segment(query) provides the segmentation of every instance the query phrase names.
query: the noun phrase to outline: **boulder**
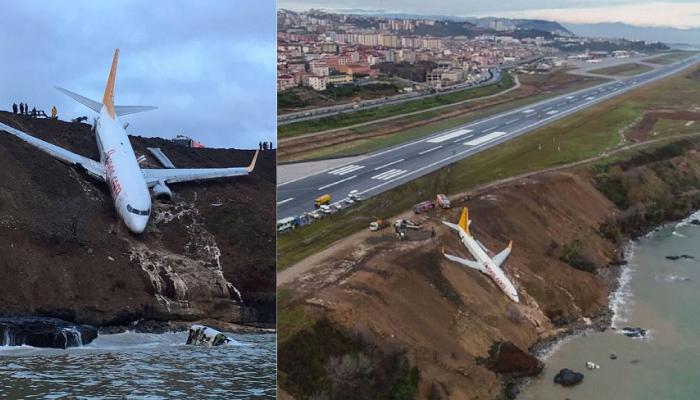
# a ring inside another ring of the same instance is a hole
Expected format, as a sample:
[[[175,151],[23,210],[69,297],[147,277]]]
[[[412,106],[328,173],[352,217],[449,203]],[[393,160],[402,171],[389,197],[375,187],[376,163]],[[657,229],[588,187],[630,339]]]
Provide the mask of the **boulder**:
[[[583,380],[584,376],[582,373],[576,372],[571,370],[567,368],[564,368],[559,371],[554,378],[554,383],[559,384],[563,386],[570,386],[575,385],[579,383]]]
[[[61,319],[40,317],[2,317],[0,321],[0,346],[16,346],[25,345],[44,348],[57,348],[78,347],[92,342],[98,335],[96,328],[90,325],[77,325]]]
[[[535,357],[519,348],[515,344],[506,341],[494,343],[491,348],[489,353],[489,357],[486,361],[487,365],[492,371],[503,374],[508,374],[515,377],[530,376],[536,375],[540,373],[543,367],[543,363]]]
[[[696,225],[700,225],[700,220],[698,219],[692,219],[690,222],[690,224]]]

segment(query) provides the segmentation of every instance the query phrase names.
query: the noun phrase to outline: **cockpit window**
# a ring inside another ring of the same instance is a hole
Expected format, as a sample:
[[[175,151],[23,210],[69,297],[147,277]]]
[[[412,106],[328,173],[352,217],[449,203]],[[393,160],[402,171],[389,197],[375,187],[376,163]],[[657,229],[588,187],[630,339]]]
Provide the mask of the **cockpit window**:
[[[128,204],[127,205],[127,211],[137,215],[148,216],[150,213],[150,209],[148,210],[139,210],[134,208]]]

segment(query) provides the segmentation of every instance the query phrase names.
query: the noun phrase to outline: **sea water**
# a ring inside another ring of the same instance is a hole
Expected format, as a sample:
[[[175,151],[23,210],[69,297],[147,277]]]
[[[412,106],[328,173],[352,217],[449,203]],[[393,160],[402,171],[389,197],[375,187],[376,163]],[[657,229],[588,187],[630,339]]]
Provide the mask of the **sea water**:
[[[619,290],[610,297],[614,313],[613,328],[601,333],[589,333],[567,339],[545,356],[545,368],[541,376],[529,383],[517,399],[570,399],[574,400],[593,399],[700,399],[700,226],[690,224],[686,221],[666,226],[630,245],[629,263],[622,271]],[[572,369],[585,375],[583,382],[573,387],[563,387],[553,383],[554,375],[562,368]],[[649,333],[645,339],[630,338],[623,335],[620,329],[627,326],[648,329]],[[694,255],[696,259],[667,260],[665,256],[675,256],[683,254]],[[601,369],[587,370],[586,365],[587,360],[599,364]],[[616,359],[611,359],[611,354],[615,354]]]
[[[146,334],[138,333],[122,333],[100,336],[88,345],[65,350],[32,348],[27,346],[13,347],[0,347],[0,398],[17,399],[33,398],[50,399],[66,398],[101,399],[270,399],[275,398],[276,354],[276,334],[227,334],[235,341],[230,345],[206,348],[185,345],[187,333]]]

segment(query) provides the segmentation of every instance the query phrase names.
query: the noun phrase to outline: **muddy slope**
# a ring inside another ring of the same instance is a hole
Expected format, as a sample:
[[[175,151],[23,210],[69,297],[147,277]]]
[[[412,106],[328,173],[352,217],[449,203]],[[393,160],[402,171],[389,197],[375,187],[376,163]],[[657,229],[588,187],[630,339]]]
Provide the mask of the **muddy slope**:
[[[639,234],[657,223],[685,215],[700,204],[697,188],[700,181],[700,157],[695,151],[697,141],[667,146],[620,163],[570,171],[548,173],[472,193],[471,199],[458,199],[453,210],[436,212],[421,218],[428,230],[435,228],[435,238],[416,237],[399,243],[388,230],[348,247],[287,287],[290,293],[281,303],[280,307],[331,321],[341,332],[369,343],[369,353],[402,354],[420,371],[416,398],[500,399],[509,377],[538,372],[537,362],[518,352],[576,326],[584,326],[606,316],[612,265],[620,260],[619,246],[626,237]],[[322,334],[318,324],[291,334],[279,347],[280,387],[296,398],[307,398],[319,394],[338,393],[336,360],[344,355],[311,353],[310,360],[301,360],[292,347],[304,337]],[[463,257],[468,256],[454,233],[439,222],[443,220],[456,221],[462,205],[469,206],[473,233],[488,249],[498,253],[512,238],[515,247],[504,268],[516,285],[522,301],[517,305],[506,298],[490,279],[475,271],[469,271],[441,257],[440,248]],[[302,375],[297,372],[300,364],[321,366]],[[294,380],[303,375],[306,382],[316,382],[311,389]],[[344,382],[352,381],[356,370],[345,371]],[[502,347],[510,350],[493,359]]]
[[[105,185],[4,133],[0,133],[0,270],[0,314],[39,314],[99,325],[125,324],[139,319],[168,320],[190,320],[210,318],[233,323],[273,325],[275,316],[274,253],[275,155],[273,151],[261,153],[253,176],[200,183],[171,185],[176,200],[170,204],[154,203],[154,213],[144,235],[132,235],[119,221]],[[0,112],[0,121],[80,154],[97,159],[97,148],[89,125],[34,119]],[[213,149],[188,149],[160,139],[131,137],[136,153],[147,155],[146,166],[159,167],[144,147],[161,147],[178,167],[216,167],[248,165],[253,151]]]

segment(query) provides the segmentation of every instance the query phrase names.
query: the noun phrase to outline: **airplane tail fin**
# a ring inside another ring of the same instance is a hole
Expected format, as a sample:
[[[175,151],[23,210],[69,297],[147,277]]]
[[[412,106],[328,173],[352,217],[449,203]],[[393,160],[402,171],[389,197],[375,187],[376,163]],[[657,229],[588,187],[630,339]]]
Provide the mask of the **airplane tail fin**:
[[[469,229],[470,221],[469,222],[468,208],[464,206],[459,222],[459,226],[468,234],[466,235],[470,235]]]
[[[153,110],[157,108],[152,106],[124,106],[114,105],[114,98],[116,75],[119,53],[119,49],[115,49],[113,60],[104,93],[102,103],[85,97],[61,87],[55,87],[60,91],[70,97],[98,113],[100,112],[103,106],[107,107],[108,114],[112,117],[126,115],[141,112]]]
[[[108,114],[114,119],[116,115],[114,104],[114,95],[116,75],[117,67],[118,63],[119,49],[115,49],[113,60],[105,89],[102,103],[107,109]]]

